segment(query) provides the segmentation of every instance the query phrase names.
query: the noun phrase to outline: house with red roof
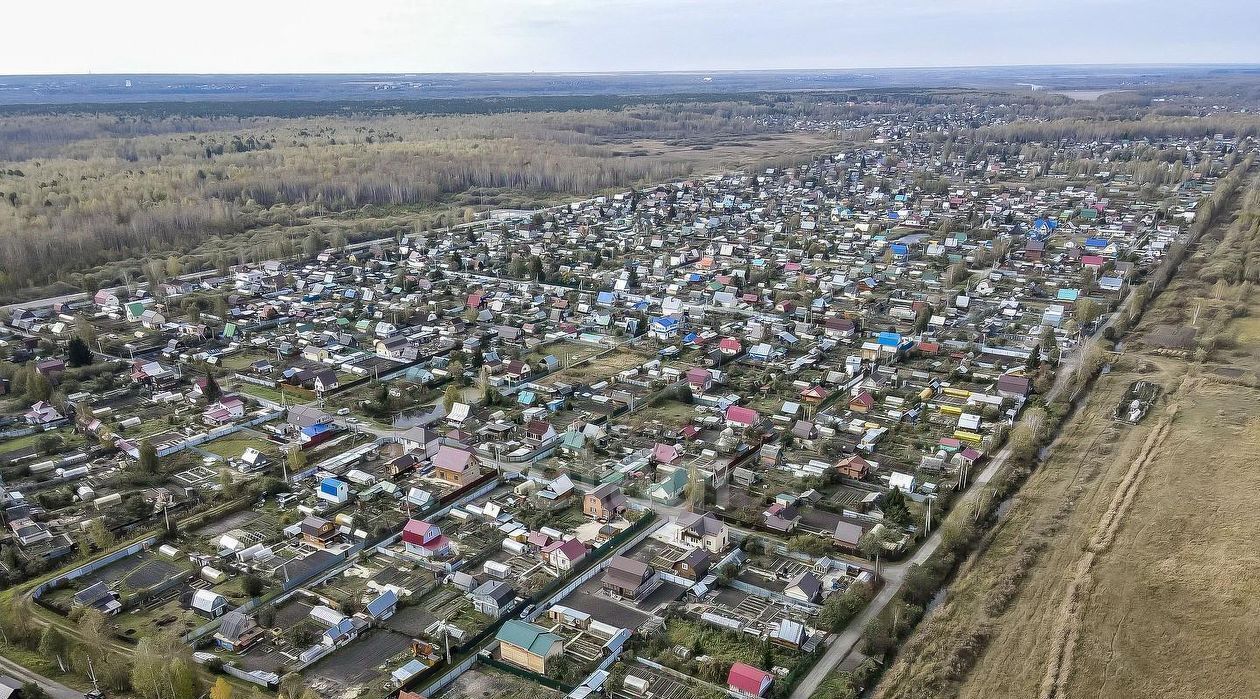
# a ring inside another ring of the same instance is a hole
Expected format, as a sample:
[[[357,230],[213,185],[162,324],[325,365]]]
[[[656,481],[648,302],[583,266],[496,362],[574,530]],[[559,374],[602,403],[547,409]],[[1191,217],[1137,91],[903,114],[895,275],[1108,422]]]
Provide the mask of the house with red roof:
[[[852,398],[849,403],[849,409],[855,412],[862,413],[867,413],[875,406],[875,399],[868,391],[862,391]]]
[[[850,478],[856,480],[862,480],[869,474],[871,466],[861,455],[854,454],[839,461],[836,465],[836,469],[842,477]]]
[[[686,378],[690,387],[694,390],[702,392],[708,391],[712,385],[712,373],[702,367],[695,367],[688,370],[686,374]]]
[[[755,410],[743,406],[731,405],[726,410],[725,414],[726,422],[733,427],[746,428],[759,424],[761,420],[759,413]]]
[[[756,697],[763,697],[772,683],[773,677],[770,673],[742,662],[734,662],[728,674],[728,688],[733,691],[745,696]]]
[[[719,342],[718,348],[723,355],[732,356],[739,354],[742,350],[742,345],[736,338],[722,338]]]
[[[814,385],[800,391],[800,397],[802,401],[808,404],[815,405],[819,404],[825,400],[828,395],[828,391],[820,386]]]
[[[212,426],[225,425],[245,416],[245,404],[238,396],[223,396],[219,401],[209,406],[202,416],[203,423]]]
[[[824,321],[824,335],[833,339],[840,339],[852,337],[856,331],[856,324],[851,319],[836,316],[828,318]]]
[[[541,555],[550,566],[563,573],[570,570],[586,556],[587,552],[585,545],[576,538],[562,541],[554,541],[541,549]]]
[[[677,446],[660,443],[656,443],[653,449],[652,458],[656,463],[665,464],[672,464],[680,457],[681,453]]]
[[[447,557],[450,553],[450,541],[441,531],[440,527],[435,524],[420,520],[411,519],[405,525],[402,534],[402,539],[406,553],[425,559],[437,559]]]

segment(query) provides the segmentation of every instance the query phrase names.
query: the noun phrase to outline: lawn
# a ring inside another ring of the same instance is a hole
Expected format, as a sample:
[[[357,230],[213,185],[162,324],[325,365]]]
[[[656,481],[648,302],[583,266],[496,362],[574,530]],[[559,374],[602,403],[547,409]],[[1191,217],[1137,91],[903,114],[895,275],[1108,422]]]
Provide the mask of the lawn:
[[[550,343],[534,348],[526,359],[532,366],[537,366],[542,359],[549,355],[555,357],[561,369],[571,364],[594,356],[607,350],[605,348],[582,344],[562,341]]]
[[[668,399],[656,405],[649,405],[639,409],[632,414],[624,418],[624,423],[637,430],[653,421],[669,427],[680,428],[693,418],[698,416],[694,405],[683,403],[672,399]]]
[[[252,447],[274,458],[279,454],[275,444],[263,439],[249,436],[240,436],[240,432],[211,441],[199,447],[204,450],[226,458],[239,458],[247,448]]]
[[[0,443],[0,454],[16,451],[37,445],[40,439],[46,436],[62,437],[64,450],[84,444],[83,437],[75,432],[71,427],[63,427],[56,430],[45,432],[38,432],[13,439]]]

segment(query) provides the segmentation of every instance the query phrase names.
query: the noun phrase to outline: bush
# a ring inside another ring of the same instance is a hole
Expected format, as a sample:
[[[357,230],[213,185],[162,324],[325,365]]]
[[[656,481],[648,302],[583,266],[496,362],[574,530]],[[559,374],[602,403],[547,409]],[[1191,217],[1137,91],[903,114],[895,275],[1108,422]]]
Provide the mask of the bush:
[[[872,599],[874,591],[870,585],[865,583],[854,583],[843,594],[829,596],[824,603],[818,617],[821,626],[833,632],[838,632],[844,629]]]

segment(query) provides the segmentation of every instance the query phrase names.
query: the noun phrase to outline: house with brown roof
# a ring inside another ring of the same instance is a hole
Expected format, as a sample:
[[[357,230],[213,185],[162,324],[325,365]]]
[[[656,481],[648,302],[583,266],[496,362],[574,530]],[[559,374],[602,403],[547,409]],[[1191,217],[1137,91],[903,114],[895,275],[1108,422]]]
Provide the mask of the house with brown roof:
[[[583,512],[588,518],[610,520],[619,516],[626,510],[628,502],[620,487],[610,483],[606,483],[585,494],[583,501]]]
[[[840,460],[835,466],[840,475],[844,477],[856,480],[862,480],[869,474],[871,467],[870,463],[861,456],[857,454],[853,454]]]
[[[645,563],[618,555],[612,558],[602,578],[602,588],[609,593],[625,599],[640,599],[648,594],[658,579],[653,568]]]

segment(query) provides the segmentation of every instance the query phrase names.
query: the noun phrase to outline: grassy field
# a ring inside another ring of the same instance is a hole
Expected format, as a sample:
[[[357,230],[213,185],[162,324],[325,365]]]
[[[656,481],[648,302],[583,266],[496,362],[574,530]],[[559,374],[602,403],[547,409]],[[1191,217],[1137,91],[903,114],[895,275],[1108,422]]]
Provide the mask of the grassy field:
[[[652,356],[637,350],[623,348],[617,351],[605,354],[597,360],[556,372],[538,382],[544,385],[566,382],[570,383],[589,382],[607,379],[622,371],[635,367],[649,360]]]
[[[671,399],[663,401],[658,405],[650,405],[639,409],[631,415],[620,420],[637,430],[653,422],[658,422],[662,425],[676,428],[682,426],[692,418],[698,415],[694,406],[676,401]]]
[[[1223,331],[1234,333],[1238,343],[1220,350],[1169,352],[1131,343],[1064,428],[1044,464],[1031,477],[987,543],[950,586],[946,600],[928,618],[886,674],[875,696],[887,699],[917,697],[1106,697],[1110,698],[1260,696],[1260,649],[1250,640],[1260,625],[1260,559],[1255,544],[1255,514],[1260,498],[1260,393],[1252,379],[1260,349],[1255,318],[1260,316],[1260,297],[1243,289],[1248,315],[1225,323]],[[1210,241],[1185,266],[1133,334],[1140,338],[1155,325],[1184,322],[1178,309],[1208,304],[1209,289],[1196,275],[1214,252]],[[1112,421],[1112,411],[1132,380],[1157,381],[1165,390],[1156,407],[1136,427]]]
[[[228,458],[239,458],[247,448],[252,447],[275,458],[279,453],[275,445],[261,438],[247,436],[242,434],[233,434],[204,444],[201,448],[209,452]]]

